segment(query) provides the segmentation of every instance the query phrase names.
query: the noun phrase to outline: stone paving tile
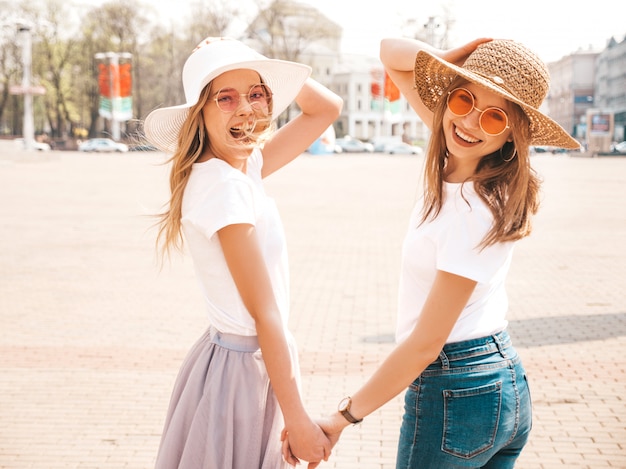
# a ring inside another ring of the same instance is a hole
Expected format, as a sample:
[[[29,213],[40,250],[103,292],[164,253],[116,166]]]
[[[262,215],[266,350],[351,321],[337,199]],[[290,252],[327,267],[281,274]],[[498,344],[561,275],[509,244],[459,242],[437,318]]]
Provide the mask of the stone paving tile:
[[[154,256],[151,214],[160,210],[166,188],[167,169],[160,154],[92,155],[54,152],[44,156],[6,153],[0,146],[0,323],[4,333],[0,337],[0,469],[33,469],[144,469],[152,467],[172,384],[184,354],[206,326],[189,259],[176,257],[159,272]],[[626,468],[626,407],[623,399],[626,381],[626,255],[622,245],[626,235],[626,158],[582,158],[542,155],[533,160],[544,180],[544,201],[532,236],[518,245],[509,281],[511,335],[526,365],[533,393],[534,430],[517,466],[522,469],[581,468]],[[277,201],[287,229],[292,271],[292,328],[300,347],[303,395],[312,416],[333,411],[339,398],[357,388],[392,349],[400,246],[409,212],[419,186],[420,158],[379,155],[346,155],[331,157],[304,156],[267,180],[267,190]],[[324,468],[393,469],[403,400],[399,396],[368,417],[363,424],[347,429]]]

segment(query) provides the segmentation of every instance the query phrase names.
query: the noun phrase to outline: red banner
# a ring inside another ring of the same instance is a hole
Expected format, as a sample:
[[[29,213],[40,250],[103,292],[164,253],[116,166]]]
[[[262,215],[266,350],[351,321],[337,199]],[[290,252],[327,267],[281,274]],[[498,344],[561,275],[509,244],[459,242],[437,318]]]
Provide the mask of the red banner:
[[[98,66],[99,75],[98,76],[100,95],[107,98],[124,97],[130,97],[132,94],[132,76],[131,63],[124,63],[119,65],[113,64],[108,64],[100,63]]]
[[[385,70],[384,81],[384,94],[385,98],[392,102],[396,101],[400,99],[400,91],[390,78]]]
[[[99,111],[101,116],[109,119],[113,118],[119,121],[123,121],[132,118],[132,66],[131,62],[124,62],[123,64],[102,62],[97,65],[98,75],[98,84],[100,96],[100,102]]]
[[[400,91],[390,78],[386,71],[382,75],[373,70],[372,74],[371,91],[373,99],[379,99],[384,96],[390,103],[400,99]]]
[[[130,97],[132,94],[132,82],[131,63],[124,63],[119,66],[119,97]]]

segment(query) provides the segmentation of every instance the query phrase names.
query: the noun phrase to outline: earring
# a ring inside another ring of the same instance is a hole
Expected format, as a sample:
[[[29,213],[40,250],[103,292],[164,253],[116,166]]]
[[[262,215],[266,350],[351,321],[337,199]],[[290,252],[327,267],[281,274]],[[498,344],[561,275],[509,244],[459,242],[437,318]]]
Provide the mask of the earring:
[[[505,159],[502,153],[502,147],[500,150],[501,157],[504,162],[509,162],[513,160],[515,158],[516,154],[516,148],[514,148],[514,151],[512,155],[507,159]]]

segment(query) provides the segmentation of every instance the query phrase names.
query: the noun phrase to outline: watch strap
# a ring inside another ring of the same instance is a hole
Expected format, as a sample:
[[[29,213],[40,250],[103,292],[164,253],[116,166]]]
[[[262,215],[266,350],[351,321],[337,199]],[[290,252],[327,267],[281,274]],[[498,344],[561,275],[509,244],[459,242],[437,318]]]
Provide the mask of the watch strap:
[[[357,419],[350,413],[350,409],[352,404],[352,399],[349,397],[345,397],[340,404],[339,411],[346,420],[353,424],[357,424],[363,421],[363,419]],[[345,401],[346,405],[342,405]]]
[[[350,422],[350,423],[355,424],[361,423],[364,419],[357,419],[346,409],[340,411],[344,418]]]

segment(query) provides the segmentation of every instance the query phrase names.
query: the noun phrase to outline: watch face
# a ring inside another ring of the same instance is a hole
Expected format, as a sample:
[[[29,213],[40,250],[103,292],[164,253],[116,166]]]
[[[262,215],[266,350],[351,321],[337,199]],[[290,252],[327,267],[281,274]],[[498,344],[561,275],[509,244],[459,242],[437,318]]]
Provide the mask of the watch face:
[[[350,404],[350,398],[347,397],[341,400],[338,406],[338,409],[340,412],[348,409]]]

